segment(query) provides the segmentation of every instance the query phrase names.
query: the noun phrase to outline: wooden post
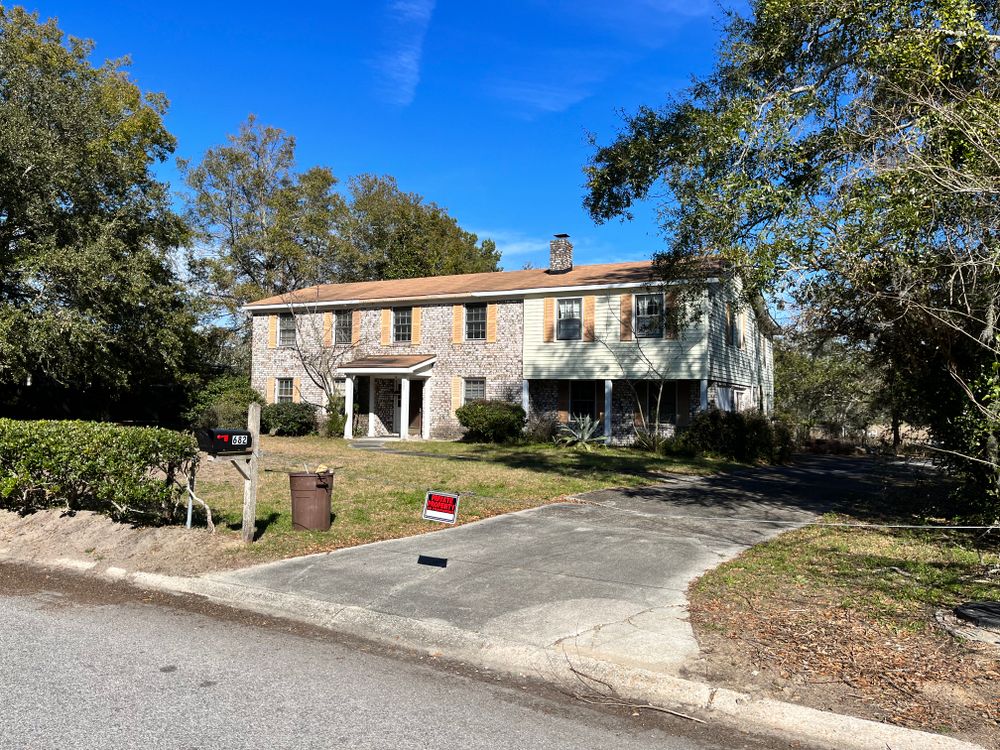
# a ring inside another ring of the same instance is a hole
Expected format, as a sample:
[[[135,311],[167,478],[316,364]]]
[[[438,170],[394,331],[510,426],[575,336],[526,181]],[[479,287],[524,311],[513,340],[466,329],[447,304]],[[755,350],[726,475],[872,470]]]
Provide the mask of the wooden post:
[[[249,407],[247,427],[251,434],[252,451],[247,461],[247,469],[244,482],[244,495],[242,529],[242,540],[246,543],[252,543],[254,539],[256,522],[256,505],[258,486],[259,460],[260,452],[260,431],[261,409],[259,403],[251,403]]]

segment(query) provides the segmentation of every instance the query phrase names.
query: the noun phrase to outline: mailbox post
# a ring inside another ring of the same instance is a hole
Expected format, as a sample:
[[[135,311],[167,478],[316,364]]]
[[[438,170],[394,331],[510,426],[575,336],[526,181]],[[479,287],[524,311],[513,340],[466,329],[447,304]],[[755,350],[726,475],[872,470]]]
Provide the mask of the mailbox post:
[[[241,534],[243,542],[252,543],[254,539],[256,522],[256,506],[258,486],[261,407],[257,402],[249,404],[248,421],[247,426],[252,442],[252,451],[246,461],[247,471],[244,475],[244,498]]]

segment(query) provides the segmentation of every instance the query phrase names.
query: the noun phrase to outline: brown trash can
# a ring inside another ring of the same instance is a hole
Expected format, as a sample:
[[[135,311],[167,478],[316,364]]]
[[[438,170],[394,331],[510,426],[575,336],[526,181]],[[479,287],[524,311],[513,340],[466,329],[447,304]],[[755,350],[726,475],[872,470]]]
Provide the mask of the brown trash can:
[[[289,474],[291,497],[293,530],[329,530],[331,524],[333,473],[295,472]]]

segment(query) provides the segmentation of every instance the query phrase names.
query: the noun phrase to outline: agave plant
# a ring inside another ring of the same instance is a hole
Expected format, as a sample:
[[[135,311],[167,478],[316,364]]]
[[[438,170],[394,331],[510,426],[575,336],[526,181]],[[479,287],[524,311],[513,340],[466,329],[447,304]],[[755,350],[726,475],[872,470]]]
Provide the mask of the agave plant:
[[[562,425],[554,441],[558,444],[583,448],[588,451],[592,450],[595,445],[606,443],[607,437],[599,434],[603,424],[589,415],[577,415],[571,417],[567,423]]]

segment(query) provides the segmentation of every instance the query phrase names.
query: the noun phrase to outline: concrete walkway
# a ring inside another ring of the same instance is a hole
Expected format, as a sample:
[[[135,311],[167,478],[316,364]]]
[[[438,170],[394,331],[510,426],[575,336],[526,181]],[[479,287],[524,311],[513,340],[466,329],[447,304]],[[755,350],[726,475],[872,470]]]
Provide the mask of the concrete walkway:
[[[806,521],[845,497],[874,490],[871,460],[812,458],[793,466],[703,478],[679,478],[655,487],[581,495],[579,504],[551,505],[434,533],[284,561],[213,576],[212,581],[349,608],[493,639],[677,675],[699,651],[687,618],[685,590],[693,579],[749,546]]]

